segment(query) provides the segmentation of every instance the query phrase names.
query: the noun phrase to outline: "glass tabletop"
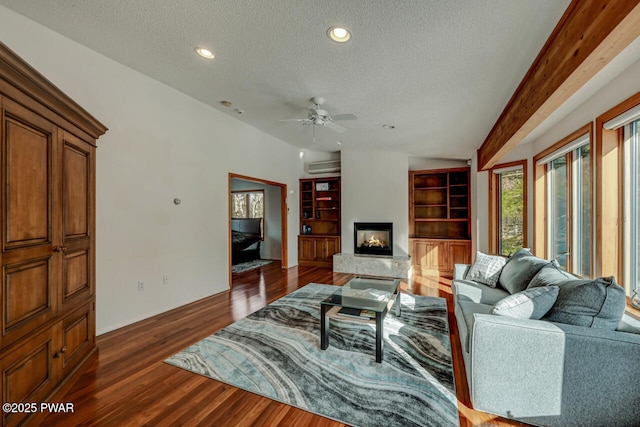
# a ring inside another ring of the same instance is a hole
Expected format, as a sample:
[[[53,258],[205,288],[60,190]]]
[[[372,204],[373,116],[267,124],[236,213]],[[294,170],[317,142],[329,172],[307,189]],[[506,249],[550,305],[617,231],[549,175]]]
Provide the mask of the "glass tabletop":
[[[376,312],[383,312],[387,309],[389,301],[393,298],[400,282],[400,279],[380,279],[356,277],[340,288],[328,298],[321,302],[321,304],[365,310],[370,310]]]

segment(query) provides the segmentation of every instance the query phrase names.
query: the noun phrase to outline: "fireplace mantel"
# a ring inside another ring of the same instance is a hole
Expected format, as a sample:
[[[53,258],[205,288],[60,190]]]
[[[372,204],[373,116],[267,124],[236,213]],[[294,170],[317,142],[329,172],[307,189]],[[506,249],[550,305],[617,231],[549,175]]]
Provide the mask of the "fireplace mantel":
[[[333,254],[333,272],[346,273],[361,275],[407,279],[411,279],[411,261],[409,256],[395,256],[391,257],[383,256],[356,255],[345,253]]]

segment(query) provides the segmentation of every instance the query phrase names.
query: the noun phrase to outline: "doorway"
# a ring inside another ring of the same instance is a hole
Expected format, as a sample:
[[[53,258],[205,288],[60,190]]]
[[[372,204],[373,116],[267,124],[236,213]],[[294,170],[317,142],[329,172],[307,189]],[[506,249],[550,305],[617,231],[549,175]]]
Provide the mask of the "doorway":
[[[228,181],[229,205],[228,213],[229,245],[228,258],[230,287],[233,286],[233,264],[244,257],[249,258],[262,257],[274,259],[275,263],[280,261],[282,269],[286,269],[288,264],[287,235],[287,208],[286,204],[287,190],[287,185],[281,183],[243,175],[229,173]],[[233,230],[245,227],[258,229],[252,230],[261,234],[261,240],[250,247],[245,251]],[[256,206],[264,212],[261,218],[248,218],[260,216],[252,211]],[[247,207],[239,206],[238,202],[247,201]],[[233,216],[243,216],[248,219],[239,220]],[[234,245],[234,234],[237,239]]]

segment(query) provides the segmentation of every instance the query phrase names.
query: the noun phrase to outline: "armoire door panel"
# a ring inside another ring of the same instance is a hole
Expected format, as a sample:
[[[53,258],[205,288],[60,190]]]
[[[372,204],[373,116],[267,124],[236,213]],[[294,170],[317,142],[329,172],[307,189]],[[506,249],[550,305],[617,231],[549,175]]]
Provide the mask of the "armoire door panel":
[[[65,135],[63,155],[63,217],[64,237],[65,241],[75,238],[82,237],[88,237],[90,234],[90,222],[89,218],[91,209],[91,203],[89,189],[91,186],[91,159],[89,151],[82,150],[77,142],[73,143],[68,140],[69,137]]]
[[[52,196],[53,182],[51,162],[52,154],[52,135],[44,132],[37,128],[5,115],[4,119],[5,131],[5,137],[3,141],[3,178],[5,191],[4,200],[5,227],[4,250],[34,245],[52,242],[51,229],[52,220],[51,216],[53,200]]]
[[[3,402],[42,402],[55,385],[59,377],[61,364],[56,357],[61,348],[62,321],[50,328],[30,339],[0,360],[0,368],[2,372],[3,383],[2,396]],[[4,413],[3,425],[19,425],[29,413]]]
[[[2,281],[3,285],[4,303],[2,307],[2,336],[1,343],[3,347],[15,341],[30,332],[38,326],[57,315],[56,285],[50,257],[32,260],[18,264],[3,266],[3,276]]]
[[[63,373],[73,370],[94,347],[95,333],[94,311],[93,309],[94,303],[92,300],[64,319],[63,330],[62,348],[64,349],[63,358]]]
[[[68,252],[64,254],[63,269],[63,303],[67,302],[68,299],[85,294],[85,296],[89,296],[91,292],[90,283],[90,258],[89,249],[76,252]]]

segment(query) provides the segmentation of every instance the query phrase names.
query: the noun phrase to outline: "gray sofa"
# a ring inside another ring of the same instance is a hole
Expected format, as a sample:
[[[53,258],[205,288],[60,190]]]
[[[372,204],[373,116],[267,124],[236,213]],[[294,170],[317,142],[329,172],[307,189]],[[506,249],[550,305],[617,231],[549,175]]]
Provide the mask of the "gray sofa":
[[[550,426],[640,426],[640,322],[624,314],[615,331],[555,322],[544,319],[536,320],[492,314],[493,304],[512,294],[498,284],[495,288],[465,278],[470,266],[459,264],[455,266],[452,288],[456,315],[472,406],[478,410],[535,425]]]

